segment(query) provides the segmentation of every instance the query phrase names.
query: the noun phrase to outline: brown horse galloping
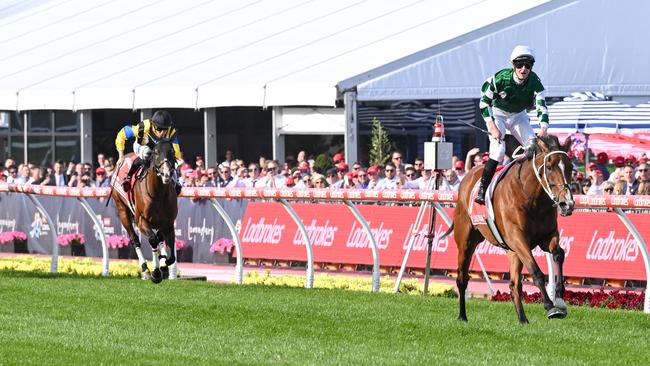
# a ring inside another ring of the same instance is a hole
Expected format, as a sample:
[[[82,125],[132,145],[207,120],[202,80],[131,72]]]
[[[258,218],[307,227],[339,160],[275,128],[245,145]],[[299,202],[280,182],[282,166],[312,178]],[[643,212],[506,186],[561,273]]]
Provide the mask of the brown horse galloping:
[[[129,203],[119,187],[121,182],[114,181],[113,197],[121,223],[127,231],[130,239],[130,244],[134,246],[141,266],[142,279],[150,278],[155,283],[160,283],[168,274],[168,266],[175,262],[175,240],[174,223],[178,210],[177,196],[174,187],[172,176],[175,165],[175,157],[172,143],[168,140],[160,140],[153,149],[151,158],[143,173],[132,187],[135,204],[132,212]],[[140,242],[133,226],[133,222],[146,235],[153,251],[154,272],[150,273],[140,247]],[[166,245],[158,245],[164,240]]]
[[[567,315],[566,306],[562,299],[564,293],[563,272],[564,250],[560,247],[557,217],[557,210],[564,217],[572,214],[574,203],[569,186],[573,166],[571,160],[566,153],[570,148],[570,139],[561,147],[556,136],[537,137],[537,151],[531,160],[520,159],[504,175],[493,194],[494,221],[505,244],[510,268],[510,289],[516,312],[521,323],[528,323],[522,304],[522,265],[532,274],[535,284],[541,292],[548,318],[563,318]],[[497,240],[486,224],[472,225],[469,212],[472,202],[471,192],[482,173],[482,167],[476,167],[461,182],[453,225],[454,235],[458,250],[458,270],[457,285],[459,293],[460,307],[459,319],[467,322],[465,299],[465,293],[469,279],[469,265],[477,245],[486,238],[491,244],[499,245]],[[552,254],[554,261],[557,265],[556,298],[552,301],[545,290],[545,277],[533,257],[532,249],[537,246]]]

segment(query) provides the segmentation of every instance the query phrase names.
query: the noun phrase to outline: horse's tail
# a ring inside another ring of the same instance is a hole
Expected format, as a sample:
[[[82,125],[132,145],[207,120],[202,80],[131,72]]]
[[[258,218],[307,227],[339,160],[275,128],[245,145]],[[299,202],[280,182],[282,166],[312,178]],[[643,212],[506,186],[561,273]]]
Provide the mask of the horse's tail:
[[[441,236],[439,240],[441,240],[445,238],[449,235],[450,235],[454,228],[454,224],[452,221],[452,224],[446,232]]]

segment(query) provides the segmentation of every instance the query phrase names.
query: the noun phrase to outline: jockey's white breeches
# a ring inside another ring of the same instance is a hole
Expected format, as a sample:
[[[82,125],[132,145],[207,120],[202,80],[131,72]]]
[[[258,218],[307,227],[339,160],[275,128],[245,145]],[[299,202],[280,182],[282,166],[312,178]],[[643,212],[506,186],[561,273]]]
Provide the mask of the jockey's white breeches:
[[[512,113],[506,112],[497,108],[493,108],[493,114],[496,126],[499,130],[501,134],[501,139],[497,141],[490,134],[489,139],[490,143],[489,152],[489,158],[502,163],[505,156],[506,150],[506,146],[504,138],[507,130],[513,135],[522,146],[527,146],[535,141],[535,135],[530,123],[529,118],[525,110],[517,113]]]

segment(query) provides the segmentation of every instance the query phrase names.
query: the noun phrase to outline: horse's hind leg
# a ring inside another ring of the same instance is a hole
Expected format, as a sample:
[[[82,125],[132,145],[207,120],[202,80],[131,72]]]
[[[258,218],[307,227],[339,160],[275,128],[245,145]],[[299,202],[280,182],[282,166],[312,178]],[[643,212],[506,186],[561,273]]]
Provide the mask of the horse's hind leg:
[[[458,319],[462,321],[467,321],[466,308],[466,300],[465,296],[469,280],[469,267],[472,256],[478,243],[483,239],[479,232],[472,227],[468,218],[463,219],[457,216],[454,225],[454,237],[458,250],[458,264],[457,277],[456,281],[459,295],[459,315]]]
[[[528,323],[523,307],[522,300],[522,275],[521,275],[523,264],[521,261],[513,251],[507,251],[510,273],[510,282],[509,284],[511,295],[520,323]]]

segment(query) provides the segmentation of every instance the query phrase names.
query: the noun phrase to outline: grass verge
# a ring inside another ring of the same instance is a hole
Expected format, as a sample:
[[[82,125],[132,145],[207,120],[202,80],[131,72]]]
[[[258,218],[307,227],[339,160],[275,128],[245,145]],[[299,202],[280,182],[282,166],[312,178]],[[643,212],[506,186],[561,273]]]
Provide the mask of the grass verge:
[[[541,305],[525,305],[531,324],[523,327],[517,323],[512,304],[473,300],[468,301],[469,324],[457,321],[457,300],[443,297],[425,297],[351,291],[278,287],[225,285],[193,281],[166,281],[159,285],[131,278],[78,277],[73,275],[0,271],[0,364],[179,364],[298,364],[338,365],[343,364],[572,364],[645,364],[650,357],[649,339],[650,316],[639,312],[571,307],[568,319],[549,321]]]

